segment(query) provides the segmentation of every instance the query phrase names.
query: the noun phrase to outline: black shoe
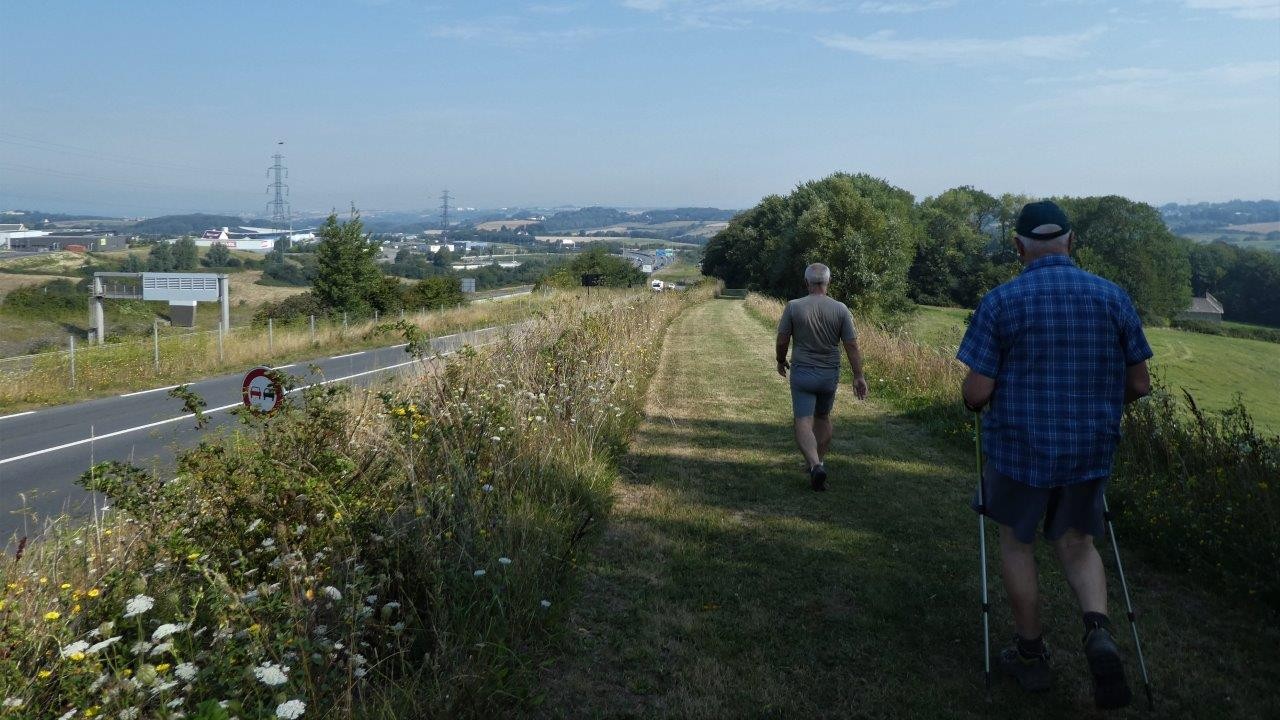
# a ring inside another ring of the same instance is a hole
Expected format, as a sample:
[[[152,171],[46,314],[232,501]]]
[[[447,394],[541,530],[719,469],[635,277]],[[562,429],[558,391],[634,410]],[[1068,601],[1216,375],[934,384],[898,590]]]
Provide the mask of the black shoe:
[[[1049,648],[1046,646],[1042,654],[1027,656],[1020,652],[1016,640],[1013,645],[1003,650],[998,658],[1001,671],[1013,678],[1025,692],[1044,692],[1050,688],[1052,677]]]
[[[811,482],[811,487],[814,491],[821,492],[827,489],[826,485],[827,473],[824,465],[820,463],[809,470]]]
[[[1090,671],[1096,706],[1100,709],[1116,709],[1125,707],[1130,704],[1132,697],[1126,678],[1123,664],[1118,647],[1108,627],[1101,625],[1096,625],[1087,632],[1084,639],[1085,652]]]

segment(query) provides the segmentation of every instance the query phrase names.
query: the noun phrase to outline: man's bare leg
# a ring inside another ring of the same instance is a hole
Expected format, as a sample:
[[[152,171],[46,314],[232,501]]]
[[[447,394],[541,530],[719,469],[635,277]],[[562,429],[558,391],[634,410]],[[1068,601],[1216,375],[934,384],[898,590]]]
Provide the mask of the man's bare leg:
[[[820,463],[825,461],[833,435],[833,426],[831,420],[830,415],[815,415],[813,422],[813,431],[817,445],[817,454]]]
[[[1038,577],[1033,545],[1022,543],[1009,526],[1000,526],[1000,549],[1002,576],[1014,618],[1015,631],[1022,638],[1032,640],[1040,637],[1042,633],[1038,595]]]
[[[1082,613],[1099,613],[1105,615],[1107,598],[1105,570],[1099,554],[1094,544],[1094,538],[1071,529],[1053,544],[1069,584],[1077,597]]]
[[[818,449],[818,442],[815,436],[815,424],[813,416],[795,418],[794,428],[796,442],[810,469],[820,464]]]

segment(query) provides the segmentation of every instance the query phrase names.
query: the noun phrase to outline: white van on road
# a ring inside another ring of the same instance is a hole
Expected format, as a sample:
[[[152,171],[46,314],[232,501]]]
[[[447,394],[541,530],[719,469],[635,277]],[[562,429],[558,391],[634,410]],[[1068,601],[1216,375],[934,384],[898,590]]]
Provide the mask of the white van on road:
[[[656,292],[660,292],[664,290],[664,282],[660,280],[653,280],[651,283],[651,289]]]

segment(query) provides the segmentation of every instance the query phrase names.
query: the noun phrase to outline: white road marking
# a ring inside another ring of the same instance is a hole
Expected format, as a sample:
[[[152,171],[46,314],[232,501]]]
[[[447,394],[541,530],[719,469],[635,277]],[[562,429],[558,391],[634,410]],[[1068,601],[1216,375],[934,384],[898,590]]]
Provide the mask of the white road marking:
[[[295,363],[290,363],[290,364],[275,366],[274,365],[274,369],[282,369],[286,368],[293,367],[297,364]]]
[[[130,433],[190,419],[192,415],[184,415],[171,418],[78,440],[0,460],[0,465],[18,461]],[[416,359],[381,368],[360,372],[345,376],[323,380],[312,384],[295,388],[288,392],[295,393],[313,387],[352,379],[417,363]],[[242,405],[242,401],[203,410],[203,414],[207,416]],[[450,355],[454,353],[450,352],[440,355]]]
[[[364,354],[364,351],[355,352],[336,356],[332,356],[328,359],[339,359],[357,356],[358,355]]]
[[[119,397],[130,397],[149,393],[169,390],[180,386],[179,385],[173,385],[152,389],[132,392],[119,395]]]
[[[27,415],[33,414],[37,411],[26,411],[4,416],[0,416],[0,420],[3,420],[12,418],[21,417]]]

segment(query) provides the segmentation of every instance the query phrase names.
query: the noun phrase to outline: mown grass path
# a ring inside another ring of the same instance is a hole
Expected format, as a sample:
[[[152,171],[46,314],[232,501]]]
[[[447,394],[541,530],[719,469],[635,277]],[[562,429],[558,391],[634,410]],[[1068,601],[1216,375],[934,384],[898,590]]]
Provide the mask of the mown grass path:
[[[791,439],[788,389],[772,368],[772,332],[747,314],[739,300],[716,300],[694,307],[673,323],[649,397],[647,416],[626,459],[612,517],[586,570],[583,594],[570,616],[562,658],[544,672],[547,717],[1086,717],[1095,714],[1079,647],[1079,619],[1063,579],[1048,561],[1041,565],[1049,639],[1059,672],[1052,692],[1027,698],[998,677],[993,705],[982,701],[976,520],[965,504],[972,488],[972,456],[947,448],[874,401],[858,403],[845,383],[836,404],[830,491],[811,493]],[[1241,606],[1213,599],[1184,581],[1148,571],[1137,557],[1126,557],[1159,701],[1157,717],[1266,717],[1280,712],[1273,689],[1280,680],[1275,622]],[[992,553],[993,649],[1003,645],[1013,633]],[[1111,611],[1126,634],[1116,585]],[[1152,716],[1134,708],[1119,716]]]

